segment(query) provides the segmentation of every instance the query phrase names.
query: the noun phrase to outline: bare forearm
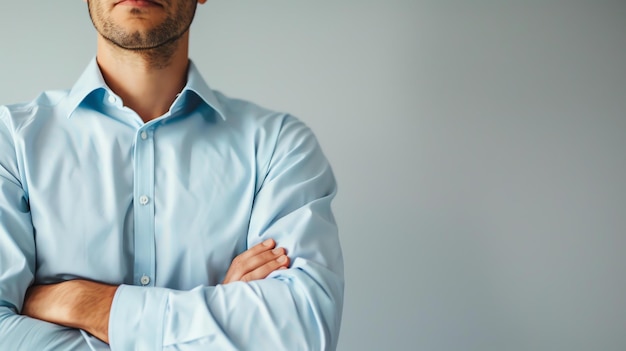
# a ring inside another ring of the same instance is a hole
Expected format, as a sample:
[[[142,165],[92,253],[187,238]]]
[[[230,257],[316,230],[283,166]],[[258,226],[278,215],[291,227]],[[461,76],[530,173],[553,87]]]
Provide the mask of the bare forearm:
[[[26,296],[22,314],[35,318],[61,325],[85,330],[96,337],[108,343],[108,327],[110,310],[115,292],[118,287],[84,280],[74,280],[56,284],[36,286],[30,288]]]
[[[72,327],[85,330],[96,337],[107,343],[109,342],[108,334],[108,330],[110,310],[117,287],[85,281],[81,295],[73,305],[73,321],[76,324]]]
[[[116,291],[118,287],[85,280],[74,280],[56,284],[34,286],[29,289],[26,296],[22,314],[34,318],[65,326],[84,330],[103,341],[109,344],[109,332],[108,328],[111,308]],[[276,241],[269,239],[244,252],[233,261],[222,284],[238,281],[250,281],[264,278],[273,271],[286,268],[291,264],[284,248],[276,248]]]

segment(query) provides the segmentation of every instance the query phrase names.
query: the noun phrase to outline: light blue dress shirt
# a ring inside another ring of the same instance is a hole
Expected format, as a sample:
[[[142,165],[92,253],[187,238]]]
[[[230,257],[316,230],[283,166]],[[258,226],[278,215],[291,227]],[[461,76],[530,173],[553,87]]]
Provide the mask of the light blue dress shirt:
[[[343,260],[330,203],[337,189],[332,171],[311,130],[290,115],[269,111],[246,101],[233,99],[209,88],[191,61],[186,86],[165,115],[146,123],[106,86],[95,59],[70,91],[48,91],[30,103],[0,107],[0,350],[324,350],[336,349],[343,301]],[[114,298],[109,323],[110,346],[80,331],[18,315],[27,289],[32,284],[46,284],[78,278],[120,285]],[[292,261],[291,269],[276,271],[265,280],[220,285],[233,258],[266,238],[274,238],[278,246],[285,247]]]

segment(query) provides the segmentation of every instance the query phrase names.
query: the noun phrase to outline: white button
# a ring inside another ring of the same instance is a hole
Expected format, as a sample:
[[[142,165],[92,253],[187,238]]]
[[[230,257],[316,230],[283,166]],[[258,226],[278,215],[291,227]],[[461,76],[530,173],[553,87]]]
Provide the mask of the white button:
[[[147,196],[143,195],[141,197],[140,195],[139,201],[141,205],[145,205],[149,202],[149,198]]]
[[[111,95],[109,95],[108,99],[109,103],[114,104],[117,100],[115,96]]]
[[[140,283],[145,286],[146,284],[147,286],[150,282],[150,278],[147,276],[145,275],[140,278]]]
[[[142,131],[140,135],[143,140],[146,140],[148,136],[146,131]]]

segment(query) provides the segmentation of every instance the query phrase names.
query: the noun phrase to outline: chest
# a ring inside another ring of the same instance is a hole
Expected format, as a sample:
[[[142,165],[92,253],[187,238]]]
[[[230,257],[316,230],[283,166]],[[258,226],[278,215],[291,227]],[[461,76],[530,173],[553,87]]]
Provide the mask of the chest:
[[[183,123],[157,124],[134,127],[112,121],[100,122],[91,128],[53,128],[42,132],[30,142],[44,143],[47,147],[37,146],[35,156],[31,153],[25,166],[32,220],[36,234],[38,279],[52,281],[79,277],[114,283],[134,283],[147,274],[151,279],[151,284],[179,288],[189,288],[197,285],[215,283],[223,277],[233,257],[245,249],[248,223],[255,193],[257,168],[253,148],[243,135],[199,120],[189,119]]]

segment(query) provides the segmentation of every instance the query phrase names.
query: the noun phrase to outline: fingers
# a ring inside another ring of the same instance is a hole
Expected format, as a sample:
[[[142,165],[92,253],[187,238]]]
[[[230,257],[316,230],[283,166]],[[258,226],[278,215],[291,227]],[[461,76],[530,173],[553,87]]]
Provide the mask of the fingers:
[[[276,248],[276,242],[272,239],[268,239],[263,242],[258,244],[239,255],[233,260],[224,280],[223,285],[235,281],[249,281],[266,278],[272,272],[281,268],[288,268],[290,261],[286,254],[285,248]]]
[[[283,268],[287,268],[289,265],[289,257],[284,254],[280,254],[277,258],[274,255],[272,258],[248,273],[242,276],[240,280],[245,282],[262,279],[266,278],[269,274],[276,270]],[[285,250],[281,248],[280,250]]]
[[[240,260],[245,261],[259,254],[275,248],[276,242],[272,239],[266,239],[266,240],[252,247],[236,257],[234,261]]]

